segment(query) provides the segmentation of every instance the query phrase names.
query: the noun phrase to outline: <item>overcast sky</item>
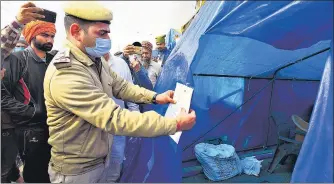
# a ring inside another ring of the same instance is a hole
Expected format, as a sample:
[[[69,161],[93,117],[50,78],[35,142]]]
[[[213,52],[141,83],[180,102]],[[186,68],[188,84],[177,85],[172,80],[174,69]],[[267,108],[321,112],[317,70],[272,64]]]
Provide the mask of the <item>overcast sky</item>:
[[[125,45],[130,44],[135,41],[149,40],[153,43],[155,35],[166,34],[170,28],[180,29],[192,16],[195,12],[195,1],[101,1],[105,6],[113,11],[114,18],[111,24],[112,51],[113,53],[122,49]],[[62,5],[65,1],[32,1],[38,6],[52,11],[57,12],[57,21],[56,23],[57,33],[55,38],[54,49],[60,49],[63,41],[65,37],[65,33],[63,23],[64,13],[62,9]],[[1,1],[1,29],[13,20],[20,7],[25,1]]]

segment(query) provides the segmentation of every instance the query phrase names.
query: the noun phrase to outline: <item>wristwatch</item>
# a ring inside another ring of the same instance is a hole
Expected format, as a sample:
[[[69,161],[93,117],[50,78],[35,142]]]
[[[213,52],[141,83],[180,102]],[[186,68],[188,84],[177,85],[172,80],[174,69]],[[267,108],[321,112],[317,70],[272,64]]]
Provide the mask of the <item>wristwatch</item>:
[[[152,102],[153,104],[157,104],[156,98],[158,94],[157,92],[153,97]]]

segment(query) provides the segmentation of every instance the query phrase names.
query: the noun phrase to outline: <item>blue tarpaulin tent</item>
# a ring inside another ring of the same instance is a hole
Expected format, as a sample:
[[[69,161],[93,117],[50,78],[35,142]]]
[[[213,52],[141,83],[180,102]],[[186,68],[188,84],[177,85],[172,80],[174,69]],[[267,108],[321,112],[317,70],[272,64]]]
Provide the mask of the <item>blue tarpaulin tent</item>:
[[[312,117],[310,122],[310,126],[295,167],[292,178],[292,182],[304,183],[309,182],[320,182],[333,183],[333,46],[331,46],[331,51],[326,64],[314,109]]]
[[[320,181],[333,182],[333,152],[329,153],[329,148],[322,150],[325,145],[333,144],[332,130],[333,119],[332,112],[334,104],[327,102],[333,98],[322,97],[332,91],[332,81],[330,86],[325,86],[329,81],[324,81],[323,73],[328,56],[333,32],[333,1],[208,1],[200,10],[169,56],[156,85],[155,90],[160,93],[170,89],[175,89],[176,81],[194,87],[194,91],[191,108],[197,112],[197,124],[192,130],[183,133],[178,145],[173,142],[169,136],[163,136],[156,138],[144,139],[140,144],[140,151],[132,152],[136,154],[136,159],[125,160],[127,167],[127,176],[131,175],[131,179],[122,177],[121,182],[181,182],[182,176],[182,161],[195,159],[193,147],[198,143],[218,137],[226,143],[233,145],[237,151],[242,151],[276,145],[278,126],[285,124],[292,124],[291,115],[296,114],[302,117],[309,116],[310,108],[314,106],[309,134],[306,138],[294,172],[293,181],[299,181],[311,182]],[[157,112],[163,115],[167,108],[166,106],[153,106]],[[312,173],[310,177],[300,181],[300,175]],[[318,139],[312,139],[322,133],[327,134]],[[323,169],[332,174],[323,176]],[[134,158],[129,151],[127,157]],[[308,162],[309,158],[315,160]],[[321,153],[323,158],[318,158]],[[329,70],[327,66],[325,73]],[[314,147],[308,146],[312,143]]]
[[[176,42],[176,37],[180,38],[183,35],[180,32],[174,29],[170,29],[166,36],[166,46],[168,50],[173,50],[174,46],[175,48]]]

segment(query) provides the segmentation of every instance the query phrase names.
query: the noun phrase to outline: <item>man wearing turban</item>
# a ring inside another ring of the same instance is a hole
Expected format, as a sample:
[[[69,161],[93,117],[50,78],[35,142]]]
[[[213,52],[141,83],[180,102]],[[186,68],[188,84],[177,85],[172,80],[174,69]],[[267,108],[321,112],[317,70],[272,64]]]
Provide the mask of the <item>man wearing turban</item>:
[[[158,63],[154,62],[153,63],[151,59],[152,53],[152,48],[153,48],[152,44],[148,41],[143,41],[142,44],[142,63],[145,69],[147,70],[149,78],[152,83],[153,87],[155,86],[157,79],[160,73],[161,67]]]
[[[140,65],[139,62],[130,61],[130,57],[137,54],[136,53],[135,48],[138,47],[142,47],[141,43],[139,42],[135,42],[131,45],[127,45],[123,50],[123,52],[120,56],[128,65],[130,69],[134,84],[135,84],[150,90],[153,90],[153,86],[148,76],[148,74],[145,68]],[[143,112],[142,109],[141,107],[141,112]]]
[[[29,45],[27,49],[9,54],[4,61],[4,67],[6,71],[3,81],[4,88],[9,92],[2,95],[2,108],[10,117],[11,121],[15,126],[15,131],[17,138],[18,148],[21,159],[24,162],[23,175],[25,182],[40,183],[49,183],[48,166],[51,155],[50,154],[51,147],[47,141],[49,136],[48,127],[46,123],[47,119],[47,113],[45,103],[43,85],[44,76],[49,63],[53,58],[56,52],[48,53],[52,49],[56,32],[55,24],[34,19],[33,21],[29,21],[19,22],[24,38]],[[32,9],[32,12],[41,11]],[[26,17],[20,17],[24,19]]]
[[[17,183],[24,183],[23,179],[20,175],[20,172],[16,164],[16,160],[18,152],[17,144],[15,134],[15,125],[12,121],[8,111],[13,106],[1,104],[1,109],[1,183],[10,183],[13,181]],[[5,69],[3,65],[4,59],[10,55],[14,51],[15,53],[15,47],[20,44],[20,36],[22,31],[23,25],[39,18],[45,17],[37,12],[43,11],[32,3],[28,2],[23,4],[17,14],[16,19],[2,29],[1,30],[1,96],[4,97],[9,91],[4,87],[3,82],[3,78],[5,74]]]
[[[157,62],[163,67],[170,53],[170,49],[169,51],[166,46],[165,39],[166,35],[160,35],[162,36],[158,36],[155,38],[156,42],[156,46],[157,50],[154,50],[153,53],[153,60]]]

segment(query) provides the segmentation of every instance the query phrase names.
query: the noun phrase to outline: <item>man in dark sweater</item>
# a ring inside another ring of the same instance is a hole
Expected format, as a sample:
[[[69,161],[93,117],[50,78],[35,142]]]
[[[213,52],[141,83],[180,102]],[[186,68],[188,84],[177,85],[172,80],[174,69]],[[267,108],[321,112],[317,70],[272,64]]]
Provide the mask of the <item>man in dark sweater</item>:
[[[18,153],[17,143],[15,137],[15,124],[12,123],[11,116],[5,111],[6,107],[1,106],[1,183],[11,183],[9,182],[24,183],[23,179],[20,175],[19,170],[16,165],[15,161]],[[37,13],[42,11],[42,9],[38,8],[32,3],[28,2],[21,6],[20,10],[17,15],[15,20],[1,30],[1,94],[2,100],[6,95],[10,95],[10,93],[3,84],[3,78],[5,74],[6,69],[3,64],[4,64],[4,58],[8,57],[13,51],[19,40],[24,25],[38,18],[43,18],[43,16]]]
[[[47,116],[44,97],[43,83],[45,72],[49,63],[54,58],[54,53],[49,53],[53,47],[54,37],[56,32],[55,25],[52,23],[31,19],[32,21],[26,21],[26,16],[17,16],[19,28],[23,30],[22,34],[27,42],[30,46],[25,50],[5,55],[4,67],[6,70],[3,80],[2,89],[4,92],[1,97],[2,102],[1,106],[2,113],[7,114],[10,119],[10,123],[15,129],[19,153],[21,158],[24,163],[23,176],[25,182],[42,183],[50,183],[48,172],[48,165],[50,158],[50,146],[47,142],[49,134],[47,125],[46,124]],[[36,16],[35,18],[40,18],[36,12],[43,10],[37,9],[32,9],[30,13]]]

